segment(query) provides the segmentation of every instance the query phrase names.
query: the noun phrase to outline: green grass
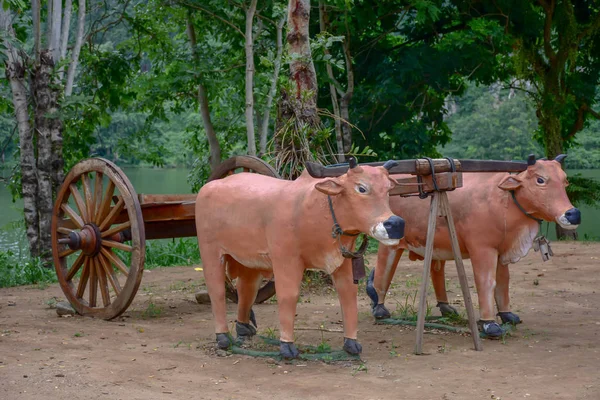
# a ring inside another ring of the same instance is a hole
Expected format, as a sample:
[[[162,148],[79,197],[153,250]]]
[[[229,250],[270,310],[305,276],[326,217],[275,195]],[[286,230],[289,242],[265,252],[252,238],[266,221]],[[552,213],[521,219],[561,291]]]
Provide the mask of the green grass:
[[[41,259],[37,258],[33,259],[23,252],[16,253],[11,250],[0,251],[0,287],[8,287],[24,285],[37,284],[40,289],[46,288],[49,283],[57,282],[56,275],[54,269],[45,268],[42,263]]]

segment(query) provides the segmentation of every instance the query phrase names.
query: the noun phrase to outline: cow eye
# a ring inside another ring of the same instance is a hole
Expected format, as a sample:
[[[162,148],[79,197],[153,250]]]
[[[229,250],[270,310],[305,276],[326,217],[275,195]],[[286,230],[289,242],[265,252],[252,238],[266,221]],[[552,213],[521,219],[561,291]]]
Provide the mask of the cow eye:
[[[545,182],[545,180],[543,178],[539,177],[537,179],[537,183],[540,184],[544,184]]]
[[[356,189],[359,193],[364,194],[368,192],[366,191],[368,191],[366,187],[362,185],[357,185]]]

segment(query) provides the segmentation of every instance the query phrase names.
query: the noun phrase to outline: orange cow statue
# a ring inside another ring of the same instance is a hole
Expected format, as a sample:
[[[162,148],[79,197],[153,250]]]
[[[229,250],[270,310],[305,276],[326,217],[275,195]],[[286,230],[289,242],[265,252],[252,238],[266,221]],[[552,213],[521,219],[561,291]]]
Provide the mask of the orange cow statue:
[[[518,262],[537,242],[544,252],[545,238],[537,236],[542,220],[555,222],[565,229],[576,229],[581,220],[580,211],[572,205],[566,194],[567,176],[560,166],[566,155],[559,155],[553,160],[536,160],[534,155],[529,155],[527,170],[515,175],[504,173],[463,173],[463,187],[447,194],[454,219],[462,257],[471,259],[480,310],[480,327],[488,336],[495,337],[501,336],[503,332],[494,315],[494,299],[502,322],[516,324],[521,322],[520,318],[510,310],[508,264]],[[367,292],[372,301],[374,318],[389,318],[390,314],[384,305],[385,297],[403,251],[408,249],[410,260],[423,259],[425,250],[429,207],[429,202],[414,197],[404,198],[393,196],[390,201],[392,211],[403,217],[407,224],[406,236],[397,247],[379,246],[377,265],[372,271],[367,283]],[[437,220],[431,275],[437,301],[442,315],[457,313],[456,309],[449,305],[445,285],[444,267],[446,260],[454,260],[447,225],[442,217]]]
[[[280,354],[285,358],[296,358],[299,354],[294,342],[294,322],[302,277],[305,269],[317,269],[331,274],[341,304],[344,327],[344,350],[351,354],[359,354],[363,349],[357,341],[357,287],[354,283],[352,260],[352,249],[359,233],[363,233],[387,245],[397,245],[404,234],[404,220],[392,213],[389,206],[389,192],[396,184],[387,171],[397,163],[389,161],[382,167],[359,166],[351,158],[348,173],[335,178],[313,179],[306,170],[294,181],[283,180],[251,173],[241,173],[210,182],[200,189],[196,203],[196,225],[205,278],[215,323],[216,340],[219,348],[226,349],[234,343],[226,324],[225,277],[237,278],[238,303],[236,329],[239,341],[257,333],[252,306],[263,276],[274,275],[280,323]]]

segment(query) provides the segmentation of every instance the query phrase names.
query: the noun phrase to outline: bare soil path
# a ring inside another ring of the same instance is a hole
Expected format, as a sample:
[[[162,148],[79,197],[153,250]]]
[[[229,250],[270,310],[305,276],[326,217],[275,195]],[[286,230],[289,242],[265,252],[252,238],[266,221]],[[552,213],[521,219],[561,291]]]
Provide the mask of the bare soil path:
[[[425,335],[424,356],[414,356],[415,331],[409,327],[374,325],[364,290],[360,292],[360,324],[359,339],[363,346],[362,362],[306,362],[282,363],[267,359],[235,355],[223,357],[216,354],[210,305],[198,305],[194,299],[195,290],[203,287],[202,273],[191,267],[169,268],[147,271],[135,300],[124,316],[110,322],[81,317],[59,317],[48,304],[65,299],[57,284],[42,289],[36,286],[0,289],[0,399],[301,399],[561,399],[600,399],[600,312],[600,243],[558,243],[553,245],[555,258],[543,264],[538,253],[531,252],[527,258],[511,266],[513,310],[525,321],[505,342],[484,340],[484,352],[473,352],[470,337],[452,333],[430,333]],[[298,306],[297,343],[317,345],[325,340],[334,350],[342,347],[342,333],[316,331],[320,326],[333,331],[340,330],[341,315],[335,294],[331,289],[313,290],[306,288]],[[387,304],[392,308],[416,305],[412,299],[418,289],[421,264],[402,259]],[[260,333],[277,333],[276,303],[255,306]],[[463,310],[454,266],[447,266],[450,293],[458,308]],[[229,320],[234,321],[235,304],[229,304]],[[436,303],[430,293],[430,304]]]

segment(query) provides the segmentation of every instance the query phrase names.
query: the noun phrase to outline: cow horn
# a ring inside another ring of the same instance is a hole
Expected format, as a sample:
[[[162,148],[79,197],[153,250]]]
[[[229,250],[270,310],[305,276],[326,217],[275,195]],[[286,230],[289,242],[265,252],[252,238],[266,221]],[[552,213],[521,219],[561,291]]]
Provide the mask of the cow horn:
[[[351,156],[348,158],[349,168],[352,169],[356,167],[357,167],[357,161],[355,157]]]
[[[530,154],[528,157],[527,162],[528,166],[531,166],[535,164],[536,163],[536,159],[534,154]]]
[[[566,154],[561,154],[557,156],[556,156],[554,160],[555,161],[560,162],[558,163],[562,164],[564,160],[567,156]]]
[[[398,165],[398,162],[394,160],[387,160],[383,166],[383,168],[384,168],[389,171],[392,168]]]

